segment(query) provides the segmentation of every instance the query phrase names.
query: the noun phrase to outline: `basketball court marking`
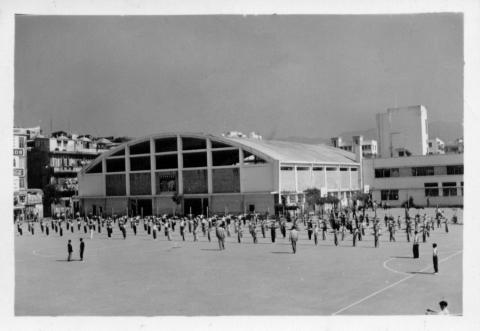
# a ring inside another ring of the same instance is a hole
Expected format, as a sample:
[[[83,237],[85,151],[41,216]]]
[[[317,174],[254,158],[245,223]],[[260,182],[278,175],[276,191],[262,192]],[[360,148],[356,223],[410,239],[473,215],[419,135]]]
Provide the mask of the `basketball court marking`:
[[[389,289],[417,275],[418,274],[411,274],[381,289],[376,291],[365,297],[339,310],[333,313],[332,314],[332,315],[336,315],[357,305],[367,300],[372,297]],[[463,250],[461,250],[448,256],[443,259],[439,260],[439,264],[463,252]],[[420,272],[422,272],[432,268],[432,267],[433,266],[429,265],[428,266],[420,270]]]

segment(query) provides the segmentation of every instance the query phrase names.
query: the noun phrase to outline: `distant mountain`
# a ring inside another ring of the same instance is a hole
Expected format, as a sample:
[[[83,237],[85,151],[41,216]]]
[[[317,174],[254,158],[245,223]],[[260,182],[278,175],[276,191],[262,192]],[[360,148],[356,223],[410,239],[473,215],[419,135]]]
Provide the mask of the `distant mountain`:
[[[429,138],[433,138],[437,137],[446,142],[453,141],[458,138],[463,137],[463,132],[464,132],[462,123],[454,122],[439,121],[435,121],[428,124],[429,128]]]

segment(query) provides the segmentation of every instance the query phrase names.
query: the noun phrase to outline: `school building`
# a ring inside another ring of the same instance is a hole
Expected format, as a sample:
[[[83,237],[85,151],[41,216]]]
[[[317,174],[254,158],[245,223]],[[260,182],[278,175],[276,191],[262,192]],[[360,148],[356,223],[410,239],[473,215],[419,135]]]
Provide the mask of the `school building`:
[[[353,153],[322,144],[313,145],[283,141],[265,140],[258,136],[226,136],[198,133],[163,133],[143,137],[122,144],[102,154],[78,173],[78,195],[81,213],[104,214],[141,214],[145,215],[170,213],[189,214],[207,214],[230,212],[273,212],[279,204],[304,204],[304,190],[316,187],[324,194],[334,195],[341,199],[347,199],[355,192],[361,190],[361,149],[357,145]]]
[[[464,165],[463,154],[434,154],[417,156],[369,159],[363,159],[363,182],[368,186],[373,200],[395,207],[401,206],[405,202],[412,198],[415,205],[426,206],[463,206]]]

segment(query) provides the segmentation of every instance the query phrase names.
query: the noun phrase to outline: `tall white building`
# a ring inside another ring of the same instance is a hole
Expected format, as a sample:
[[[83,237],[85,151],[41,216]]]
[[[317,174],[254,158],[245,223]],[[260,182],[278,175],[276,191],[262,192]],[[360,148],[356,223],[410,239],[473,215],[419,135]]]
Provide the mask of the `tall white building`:
[[[387,109],[387,113],[381,113],[376,115],[377,124],[379,155],[384,158],[391,157],[397,157],[422,155],[426,155],[428,151],[428,147],[427,143],[428,139],[427,109],[421,105],[397,108],[391,108]]]

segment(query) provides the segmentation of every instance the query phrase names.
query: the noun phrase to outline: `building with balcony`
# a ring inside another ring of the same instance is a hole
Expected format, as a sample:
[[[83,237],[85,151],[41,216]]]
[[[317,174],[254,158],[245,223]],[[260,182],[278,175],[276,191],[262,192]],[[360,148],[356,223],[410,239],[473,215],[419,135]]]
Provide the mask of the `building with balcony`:
[[[78,202],[71,198],[77,193],[78,187],[78,180],[77,175],[80,170],[91,162],[99,155],[116,144],[105,138],[95,138],[89,135],[83,135],[69,134],[63,131],[52,132],[50,137],[38,136],[28,143],[30,147],[29,154],[28,170],[29,188],[36,188],[44,190],[47,185],[53,185],[60,198],[58,202],[51,206],[45,206],[44,211],[47,216],[51,214],[66,212],[73,212],[78,209]],[[47,197],[51,189],[46,192]]]
[[[78,194],[81,213],[104,214],[140,214],[147,215],[168,213],[193,214],[206,214],[230,212],[274,212],[277,204],[295,204],[300,205],[304,203],[304,191],[309,188],[317,188],[326,194],[334,195],[346,199],[361,188],[360,163],[356,161],[355,154],[325,145],[314,145],[290,142],[249,138],[245,135],[220,136],[200,133],[164,133],[139,138],[116,147],[98,157],[79,173]]]
[[[27,204],[27,139],[28,135],[26,131],[20,128],[14,128],[13,137],[13,182],[14,204],[14,217],[17,218],[24,217],[25,215]]]

